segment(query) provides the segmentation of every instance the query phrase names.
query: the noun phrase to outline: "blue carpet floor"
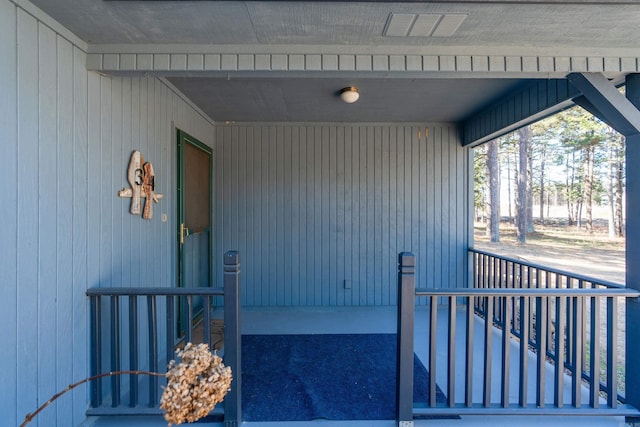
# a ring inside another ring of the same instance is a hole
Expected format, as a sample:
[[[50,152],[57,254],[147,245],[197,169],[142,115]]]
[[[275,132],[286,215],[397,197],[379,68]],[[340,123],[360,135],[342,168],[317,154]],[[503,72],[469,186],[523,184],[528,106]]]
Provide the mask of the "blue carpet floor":
[[[340,420],[395,420],[396,382],[396,334],[345,334],[341,335],[243,335],[242,340],[242,382],[243,420],[248,421],[305,421],[317,419]],[[414,402],[427,402],[429,374],[421,362],[414,355]],[[447,401],[439,387],[436,398],[439,403]]]

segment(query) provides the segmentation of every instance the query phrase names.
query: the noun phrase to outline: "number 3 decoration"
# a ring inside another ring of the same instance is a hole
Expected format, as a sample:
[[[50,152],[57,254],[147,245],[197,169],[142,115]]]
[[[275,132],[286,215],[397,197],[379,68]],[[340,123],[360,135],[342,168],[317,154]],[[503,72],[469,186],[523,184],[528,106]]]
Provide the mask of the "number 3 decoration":
[[[124,188],[118,192],[118,196],[124,198],[131,198],[130,214],[139,215],[142,211],[142,218],[147,219],[152,219],[152,202],[157,203],[164,195],[155,193],[155,177],[153,167],[150,162],[144,162],[144,159],[140,152],[136,150],[132,154],[129,164],[127,176],[130,188]],[[146,198],[143,210],[141,208],[141,199]]]

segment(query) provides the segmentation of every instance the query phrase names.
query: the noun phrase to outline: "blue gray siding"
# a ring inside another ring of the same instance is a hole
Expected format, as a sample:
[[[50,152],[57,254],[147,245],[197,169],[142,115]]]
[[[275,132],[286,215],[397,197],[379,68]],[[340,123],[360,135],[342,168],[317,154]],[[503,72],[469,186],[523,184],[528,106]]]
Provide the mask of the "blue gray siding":
[[[462,124],[463,134],[463,145],[477,145],[499,137],[526,125],[542,119],[563,109],[574,105],[571,99],[579,95],[579,91],[565,79],[548,79],[537,81],[524,87],[520,88],[476,113]]]
[[[265,125],[247,124],[217,127],[215,169],[216,177],[216,259],[220,260],[224,251],[237,248],[242,253],[243,304],[250,306],[382,306],[396,304],[397,253],[412,250],[418,258],[418,287],[459,287],[465,285],[466,250],[468,243],[468,149],[462,148],[455,127],[446,125],[285,125]]]
[[[175,134],[172,123],[211,145],[214,127],[164,84],[155,78],[110,78],[86,71],[86,53],[71,41],[64,30],[58,32],[11,2],[0,1],[0,126],[2,133],[0,164],[0,214],[4,230],[0,245],[0,279],[3,325],[0,329],[4,366],[0,373],[0,412],[3,425],[14,426],[57,391],[88,375],[88,301],[84,293],[88,286],[146,285],[170,286],[175,283]],[[117,191],[127,185],[126,170],[130,153],[137,148],[155,165],[158,190],[166,196],[155,208],[153,220],[145,221],[128,213],[128,201],[116,197]],[[86,388],[81,388],[48,408],[33,425],[77,426],[84,417],[87,401]],[[168,222],[161,222],[161,213],[168,213]]]
[[[215,132],[212,124],[178,94],[157,78],[109,77],[86,71],[86,55],[81,44],[56,24],[13,3],[0,1],[0,124],[2,131],[0,166],[0,216],[6,229],[0,242],[0,278],[5,326],[0,331],[5,369],[0,371],[0,410],[3,425],[18,425],[24,417],[57,391],[88,375],[88,303],[84,291],[93,286],[171,286],[175,285],[176,175],[175,127],[180,128],[212,147],[216,136],[221,142],[215,146],[216,202],[215,214],[216,262],[221,261],[223,250],[240,249],[243,257],[244,303],[248,305],[282,306],[394,305],[395,299],[396,255],[401,250],[413,250],[419,258],[419,285],[432,287],[461,286],[465,280],[468,149],[462,148],[454,127],[443,125],[324,125],[222,126]],[[138,149],[154,164],[158,191],[165,194],[149,222],[128,214],[129,201],[116,197],[117,191],[126,186],[126,168],[133,149]],[[83,419],[89,396],[83,386],[48,408],[32,425],[78,425]]]

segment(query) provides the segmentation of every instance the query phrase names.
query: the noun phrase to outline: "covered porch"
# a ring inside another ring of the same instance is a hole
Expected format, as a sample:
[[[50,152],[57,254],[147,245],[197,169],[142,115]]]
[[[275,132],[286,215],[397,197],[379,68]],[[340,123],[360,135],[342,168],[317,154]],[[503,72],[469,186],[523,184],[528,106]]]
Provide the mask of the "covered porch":
[[[178,339],[196,337],[193,320],[201,321],[203,337],[209,338],[210,318],[225,318],[224,357],[241,378],[242,334],[400,334],[396,419],[294,422],[288,425],[369,426],[534,424],[542,414],[563,425],[621,425],[640,408],[640,365],[631,362],[640,350],[639,330],[625,328],[625,395],[617,396],[617,305],[626,304],[625,325],[640,323],[640,215],[640,79],[640,33],[636,31],[638,7],[635,1],[581,1],[377,2],[157,2],[78,0],[0,0],[0,118],[5,135],[0,164],[0,214],[10,230],[0,242],[0,271],[8,327],[2,329],[8,368],[0,373],[0,414],[13,426],[66,385],[96,373],[133,367],[163,371]],[[473,250],[471,148],[574,104],[581,104],[627,137],[627,281],[622,287]],[[43,426],[164,425],[157,405],[162,383],[125,377],[74,389],[34,423]],[[202,234],[203,281],[184,284],[182,252],[185,224],[180,218],[180,177],[178,135],[192,136],[212,156],[207,233]],[[130,215],[129,202],[116,195],[129,179],[125,171],[134,149],[155,165],[155,191],[164,194],[153,216]],[[429,387],[440,387],[448,401],[413,405],[407,384],[413,352],[431,374]],[[237,387],[207,423],[243,424],[241,389]],[[350,106],[339,100],[340,89],[358,85],[362,100]],[[397,258],[403,250],[415,255],[415,268],[399,272]],[[242,274],[223,263],[229,249],[242,255]],[[420,419],[430,415],[458,415],[460,419]],[[604,332],[590,336],[600,323]]]

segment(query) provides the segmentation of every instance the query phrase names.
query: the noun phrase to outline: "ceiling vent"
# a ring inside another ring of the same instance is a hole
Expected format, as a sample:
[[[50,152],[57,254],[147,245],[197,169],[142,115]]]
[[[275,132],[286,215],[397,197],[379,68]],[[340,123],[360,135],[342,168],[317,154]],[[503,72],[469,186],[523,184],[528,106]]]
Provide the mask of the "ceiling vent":
[[[464,14],[405,14],[391,13],[387,22],[383,35],[391,37],[449,37],[454,35],[468,15]]]

